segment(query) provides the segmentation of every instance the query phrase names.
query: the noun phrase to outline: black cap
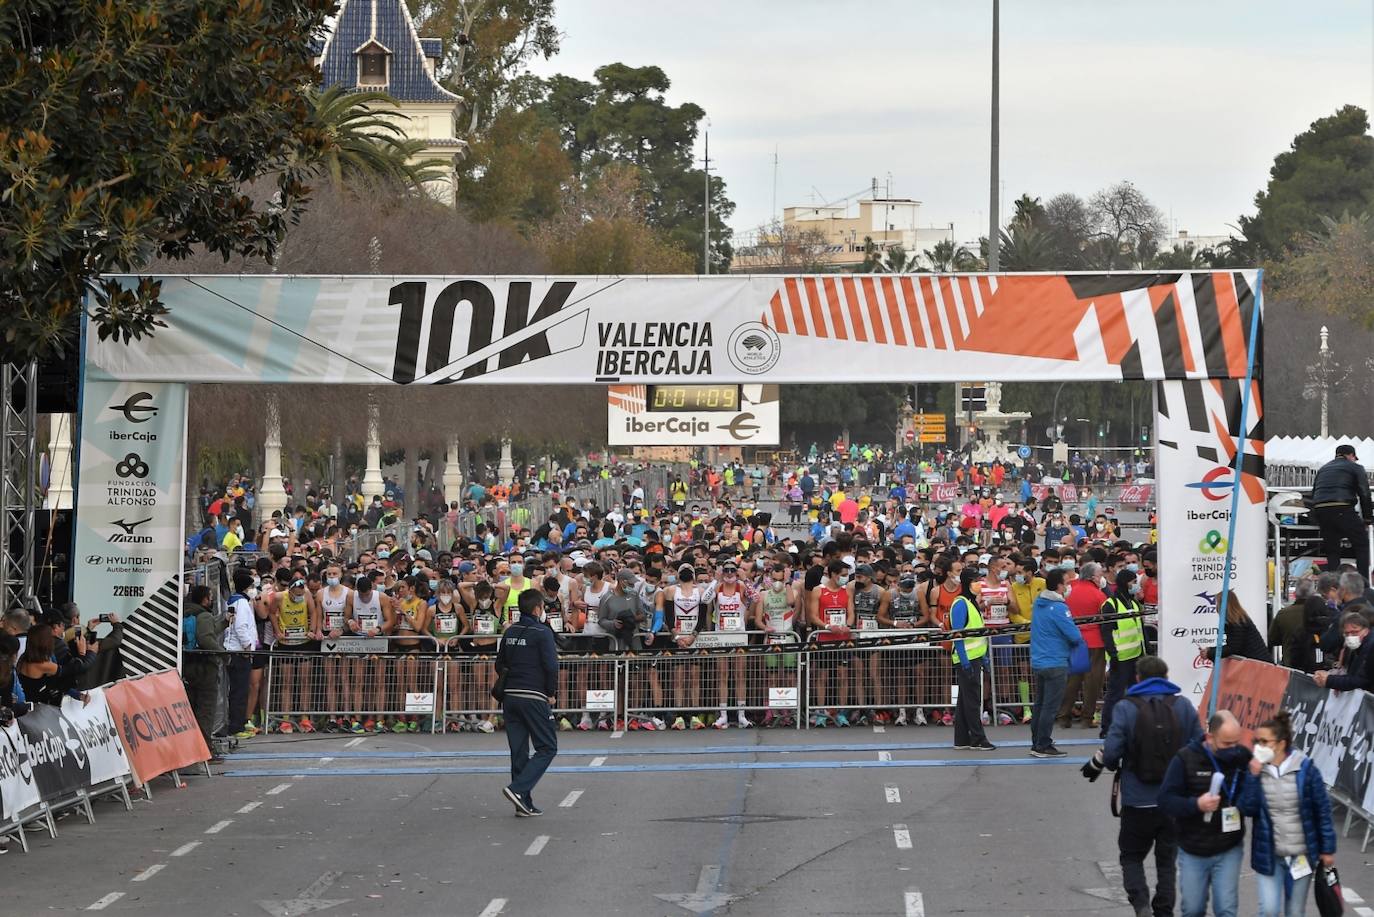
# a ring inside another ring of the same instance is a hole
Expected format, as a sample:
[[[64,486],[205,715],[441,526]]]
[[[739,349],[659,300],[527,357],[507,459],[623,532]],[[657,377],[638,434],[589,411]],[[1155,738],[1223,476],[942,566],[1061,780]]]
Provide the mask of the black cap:
[[[1355,448],[1352,444],[1341,444],[1336,448],[1335,453],[1336,457],[1349,456],[1353,459],[1358,459]]]

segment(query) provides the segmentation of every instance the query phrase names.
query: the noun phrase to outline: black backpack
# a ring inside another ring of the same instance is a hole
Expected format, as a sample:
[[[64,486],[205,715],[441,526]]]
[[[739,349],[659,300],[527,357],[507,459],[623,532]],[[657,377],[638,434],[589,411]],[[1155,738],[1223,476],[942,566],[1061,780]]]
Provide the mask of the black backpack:
[[[1141,781],[1147,784],[1161,784],[1168,766],[1181,747],[1181,729],[1173,710],[1172,696],[1131,697],[1129,699],[1137,709],[1137,718],[1129,741],[1128,754],[1129,767]]]

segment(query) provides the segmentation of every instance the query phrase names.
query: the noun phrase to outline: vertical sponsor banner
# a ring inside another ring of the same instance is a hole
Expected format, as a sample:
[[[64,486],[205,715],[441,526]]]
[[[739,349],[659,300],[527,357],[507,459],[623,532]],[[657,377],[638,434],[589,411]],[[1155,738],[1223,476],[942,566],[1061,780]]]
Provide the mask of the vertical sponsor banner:
[[[124,622],[123,656],[130,673],[143,673],[178,667],[180,650],[180,604],[183,550],[186,389],[182,384],[113,382],[87,375],[82,390],[74,572],[74,598],[88,616],[115,611]]]
[[[1224,579],[1229,579],[1232,593],[1262,632],[1267,634],[1265,595],[1266,569],[1266,521],[1261,428],[1262,406],[1256,391],[1252,396],[1231,567],[1226,567],[1227,541],[1243,381],[1234,380],[1181,380],[1160,382],[1156,391],[1157,483],[1160,492],[1158,566],[1161,573],[1158,628],[1160,653],[1169,666],[1170,676],[1200,708],[1206,705],[1204,691],[1213,664],[1201,652],[1215,643],[1219,600]]]

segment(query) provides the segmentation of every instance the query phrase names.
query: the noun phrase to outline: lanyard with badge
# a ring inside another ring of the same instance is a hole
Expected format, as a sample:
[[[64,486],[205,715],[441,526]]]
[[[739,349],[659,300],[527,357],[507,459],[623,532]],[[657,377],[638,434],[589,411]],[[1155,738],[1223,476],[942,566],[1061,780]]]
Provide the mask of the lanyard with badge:
[[[1215,769],[1216,775],[1222,778],[1214,792],[1221,791],[1223,800],[1232,804],[1235,800],[1235,795],[1241,774],[1239,770],[1232,776],[1229,788],[1226,787],[1224,775],[1221,766],[1211,751],[1204,746],[1204,749]],[[1240,831],[1242,827],[1241,817],[1238,807],[1234,805],[1228,805],[1221,808],[1221,832],[1226,833]]]

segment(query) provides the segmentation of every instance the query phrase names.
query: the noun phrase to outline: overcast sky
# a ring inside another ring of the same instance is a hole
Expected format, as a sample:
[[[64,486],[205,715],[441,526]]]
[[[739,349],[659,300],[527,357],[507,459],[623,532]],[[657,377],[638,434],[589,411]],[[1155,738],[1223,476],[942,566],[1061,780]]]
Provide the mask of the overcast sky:
[[[562,72],[588,80],[601,64],[659,65],[673,82],[669,102],[694,101],[709,114],[711,157],[738,208],[731,225],[743,232],[769,219],[773,209],[774,149],[778,154],[776,207],[837,200],[865,188],[874,176],[896,196],[921,200],[921,225],[954,225],[961,241],[987,232],[991,0],[902,0],[883,4],[803,0],[698,0],[692,3],[627,3],[622,0],[559,0],[556,20],[565,37],[560,55],[534,66],[541,75]],[[1004,220],[1022,191],[1047,199],[1062,190],[1084,195],[1122,178],[1134,182],[1181,228],[1194,235],[1225,234],[1265,182],[1272,158],[1313,120],[1348,102],[1369,109],[1374,98],[1374,0],[1003,0],[1001,11],[1001,165]]]

